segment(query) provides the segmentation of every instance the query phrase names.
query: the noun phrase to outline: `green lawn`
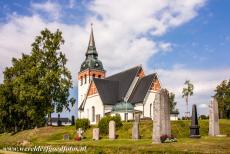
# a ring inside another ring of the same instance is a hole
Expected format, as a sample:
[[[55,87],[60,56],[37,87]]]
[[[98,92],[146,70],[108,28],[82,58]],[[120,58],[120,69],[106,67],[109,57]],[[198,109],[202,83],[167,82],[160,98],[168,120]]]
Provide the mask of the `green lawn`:
[[[119,136],[116,140],[112,141],[108,140],[108,136],[101,136],[101,140],[97,141],[92,141],[92,128],[96,126],[93,126],[85,132],[85,139],[79,142],[73,140],[76,131],[74,126],[60,127],[45,127],[37,129],[23,131],[16,134],[12,135],[8,133],[0,134],[0,143],[1,147],[8,145],[16,145],[23,140],[27,140],[31,142],[31,146],[36,145],[47,145],[58,146],[62,145],[87,146],[87,153],[104,153],[102,152],[111,153],[149,153],[156,152],[163,153],[161,152],[178,153],[187,153],[191,152],[198,153],[230,153],[230,137],[212,137],[208,137],[208,120],[199,120],[200,127],[201,139],[189,139],[189,129],[190,121],[175,121],[171,122],[172,128],[172,134],[176,135],[178,139],[178,142],[174,143],[156,144],[152,144],[151,138],[152,138],[152,121],[142,121],[140,125],[141,139],[137,141],[132,141],[131,136],[132,122],[124,122],[122,127],[115,133]],[[227,134],[230,136],[230,120],[220,120],[220,128],[221,134]],[[63,135],[67,133],[70,134],[70,141],[63,141]]]

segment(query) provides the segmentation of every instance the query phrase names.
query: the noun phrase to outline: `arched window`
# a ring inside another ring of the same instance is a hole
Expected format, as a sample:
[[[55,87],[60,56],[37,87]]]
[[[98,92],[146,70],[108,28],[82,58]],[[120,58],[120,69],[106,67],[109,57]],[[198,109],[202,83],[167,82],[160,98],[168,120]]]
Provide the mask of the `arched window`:
[[[98,75],[98,78],[101,78],[101,75]]]
[[[152,117],[152,111],[151,113],[152,109],[152,104],[150,104],[150,117]]]
[[[96,121],[95,120],[95,107],[93,105],[92,110],[92,122]]]
[[[81,79],[80,84],[81,85],[83,85],[83,77],[81,75],[80,79],[81,77],[80,81]]]
[[[87,78],[86,73],[84,77],[85,79],[85,85],[87,82]]]
[[[93,78],[95,78],[95,74],[93,74]]]

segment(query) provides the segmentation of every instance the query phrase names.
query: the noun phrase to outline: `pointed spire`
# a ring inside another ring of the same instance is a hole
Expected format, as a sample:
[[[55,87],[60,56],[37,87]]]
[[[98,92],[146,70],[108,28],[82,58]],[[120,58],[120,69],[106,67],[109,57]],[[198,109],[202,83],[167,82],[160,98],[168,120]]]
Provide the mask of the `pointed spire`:
[[[86,56],[91,55],[93,55],[98,56],[98,52],[97,54],[95,43],[93,31],[93,25],[91,22],[91,31],[89,41],[88,48],[86,54]]]
[[[93,28],[92,25],[94,24],[91,24],[91,31],[89,41],[88,47],[86,53],[85,52],[86,57],[84,62],[82,63],[80,71],[83,71],[87,69],[92,69],[97,70],[104,71],[103,65],[101,61],[98,59],[98,55],[95,44],[93,32]]]
[[[93,47],[95,47],[95,44],[93,32],[93,23],[91,23],[91,31],[90,35],[89,44],[88,46]]]

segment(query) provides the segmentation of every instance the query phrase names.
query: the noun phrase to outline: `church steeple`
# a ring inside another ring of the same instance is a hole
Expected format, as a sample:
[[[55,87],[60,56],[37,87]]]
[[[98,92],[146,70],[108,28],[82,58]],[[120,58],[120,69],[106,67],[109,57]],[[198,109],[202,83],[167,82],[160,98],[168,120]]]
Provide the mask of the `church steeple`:
[[[91,26],[91,31],[89,41],[88,48],[86,54],[86,56],[91,56],[89,55],[98,56],[98,54],[96,50],[95,42],[94,37],[92,23]]]
[[[98,54],[96,48],[94,37],[92,23],[91,25],[91,29],[89,41],[87,50],[85,55],[86,55],[85,61],[82,63],[80,71],[83,71],[87,69],[91,69],[104,71],[104,69],[101,61],[99,60],[98,59]]]

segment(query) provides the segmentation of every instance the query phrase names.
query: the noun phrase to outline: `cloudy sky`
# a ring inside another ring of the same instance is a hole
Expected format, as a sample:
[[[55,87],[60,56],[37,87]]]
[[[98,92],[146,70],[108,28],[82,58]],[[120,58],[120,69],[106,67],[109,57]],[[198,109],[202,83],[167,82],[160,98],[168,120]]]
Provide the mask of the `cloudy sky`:
[[[82,0],[0,0],[0,73],[6,67],[11,65],[11,57],[20,57],[22,53],[30,53],[31,48],[31,44],[42,29],[46,27],[53,31],[60,29],[63,33],[65,44],[61,47],[68,59],[68,67],[72,73],[74,85],[74,87],[71,91],[72,96],[77,97],[76,77],[81,63],[84,59],[84,54],[87,48],[91,23],[93,23],[95,39],[99,57],[103,63],[108,75],[121,71],[140,64],[144,67],[146,74],[154,72],[158,73],[163,87],[176,94],[177,108],[179,108],[180,116],[183,116],[186,108],[184,100],[180,97],[183,86],[185,80],[191,80],[195,87],[194,94],[190,99],[190,106],[197,103],[199,114],[207,114],[208,108],[207,107],[214,92],[215,88],[222,80],[230,78],[230,15],[230,0],[124,0],[116,0],[112,1],[104,0],[96,0],[92,1]],[[74,113],[75,107],[73,107],[72,112],[62,114],[70,116]],[[4,81],[2,72],[0,75],[0,82]]]

